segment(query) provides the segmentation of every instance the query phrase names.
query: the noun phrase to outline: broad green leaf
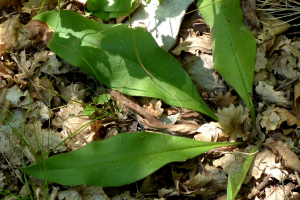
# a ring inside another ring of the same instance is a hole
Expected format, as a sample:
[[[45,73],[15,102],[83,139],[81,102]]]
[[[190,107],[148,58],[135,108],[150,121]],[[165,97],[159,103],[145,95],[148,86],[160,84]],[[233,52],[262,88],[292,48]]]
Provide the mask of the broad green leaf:
[[[252,96],[252,84],[254,73],[256,50],[256,44],[255,39],[250,31],[245,26],[243,22],[243,15],[240,6],[240,0],[199,0],[198,6],[206,22],[210,27],[211,31],[213,49],[214,67],[237,92],[242,97],[248,108],[252,108],[251,94]]]
[[[28,174],[43,180],[51,181],[57,183],[65,185],[72,185],[87,184],[97,186],[117,186],[131,183],[140,180],[158,169],[168,163],[176,161],[183,161],[201,154],[213,148],[219,147],[236,145],[240,143],[225,143],[203,142],[193,140],[186,138],[146,132],[137,132],[133,133],[126,133],[120,134],[104,141],[92,142],[81,148],[72,152],[53,156],[40,163],[20,169]]]
[[[109,100],[111,96],[110,94],[103,94],[98,97],[93,98],[93,101],[95,105],[107,103]]]
[[[199,94],[189,77],[184,70],[175,59],[170,54],[159,47],[151,35],[144,28],[136,28],[132,31],[127,25],[114,25],[100,24],[84,17],[74,12],[62,10],[60,17],[56,11],[47,12],[33,18],[47,23],[50,28],[54,31],[52,38],[47,46],[58,55],[69,63],[80,68],[98,80],[103,84],[113,89],[129,95],[153,97],[158,98],[171,105],[180,106],[201,112],[215,119],[217,119],[213,111],[208,107]],[[132,33],[133,33],[140,58],[144,66],[153,77],[148,74],[139,63],[133,46]]]
[[[234,200],[236,196],[242,185],[248,171],[252,163],[252,162],[256,155],[255,153],[258,149],[260,145],[261,144],[258,144],[249,152],[254,154],[248,155],[246,160],[244,162],[242,167],[240,171],[231,173],[228,178],[227,195],[227,200]]]
[[[89,115],[89,116],[93,114],[96,110],[94,106],[89,106],[89,105],[85,107],[83,111],[83,112],[85,115]]]
[[[126,15],[130,13],[135,7],[136,3],[136,1],[128,0],[88,0],[87,3],[87,12],[104,20],[107,21],[111,18],[114,18]]]

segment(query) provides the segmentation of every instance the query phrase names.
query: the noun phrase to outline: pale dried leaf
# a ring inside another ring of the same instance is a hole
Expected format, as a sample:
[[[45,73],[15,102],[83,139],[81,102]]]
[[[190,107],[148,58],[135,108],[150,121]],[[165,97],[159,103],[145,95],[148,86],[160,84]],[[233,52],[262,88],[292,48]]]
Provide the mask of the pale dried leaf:
[[[30,95],[27,89],[24,93],[17,85],[16,85],[11,88],[9,88],[5,96],[6,100],[7,100],[11,103],[11,107],[21,107],[28,108],[31,101],[30,99]]]
[[[235,105],[237,103],[236,100],[237,97],[235,96],[230,96],[231,94],[231,92],[227,92],[223,97],[223,93],[222,92],[218,94],[220,95],[215,99],[214,103],[220,107],[229,107],[231,103],[232,104]]]
[[[273,138],[268,138],[264,144],[264,146],[271,148],[274,153],[278,153],[281,157],[283,161],[285,166],[291,169],[295,170],[299,172],[300,170],[300,162],[299,158],[289,147],[286,143],[280,140]]]
[[[35,152],[42,151],[47,152],[55,148],[54,153],[61,152],[67,150],[67,149],[64,143],[60,144],[65,138],[63,135],[57,132],[50,130],[42,129],[42,123],[40,122],[36,122],[33,124],[26,125],[26,132],[28,136],[26,139],[27,139],[32,147],[35,151]],[[45,149],[40,149],[40,147],[42,147]]]
[[[266,48],[265,43],[258,45],[256,55],[255,68],[255,72],[259,72],[262,69],[264,69],[267,63],[266,54]]]
[[[18,32],[22,25],[19,20],[19,16],[21,15],[17,14],[19,15],[15,15],[10,19],[0,25],[0,56],[4,54],[4,53],[8,51],[12,51],[13,49],[14,48],[18,46]]]
[[[272,103],[274,103],[281,106],[286,106],[290,105],[290,103],[286,97],[285,99],[284,92],[280,91],[274,91],[274,87],[266,83],[267,82],[260,81],[258,85],[259,86],[256,86],[255,90],[257,93],[258,94],[262,96],[262,100]]]
[[[189,38],[182,42],[173,50],[171,52],[176,55],[180,55],[182,50],[183,51],[188,52],[195,55],[197,50],[199,50],[203,53],[206,53],[211,54],[212,52],[212,47],[211,36],[207,34],[203,34],[205,35]]]
[[[236,141],[237,138],[241,138],[245,135],[243,129],[243,124],[242,124],[247,117],[249,112],[246,108],[245,113],[243,107],[242,105],[241,105],[235,108],[233,104],[232,104],[228,107],[230,108],[225,108],[221,109],[219,108],[216,114],[219,120],[219,124],[220,126],[223,130],[224,134],[230,137],[230,139],[229,139],[231,142]]]
[[[212,179],[212,177],[203,175],[199,173],[196,176],[182,184],[186,185],[189,189],[194,190],[198,188],[202,187],[209,183]]]
[[[218,140],[219,136],[220,135],[224,135],[221,133],[223,133],[221,129],[219,128],[217,123],[213,122],[208,123],[210,124],[204,124],[196,130],[200,133],[195,135],[194,134],[194,139],[199,141],[203,141],[212,142],[212,141],[216,142]],[[223,138],[227,139],[229,137],[223,137]],[[220,141],[223,141],[221,138]]]
[[[253,85],[257,85],[260,81],[265,81],[268,76],[268,72],[264,69],[263,69],[258,72],[254,74],[253,83]]]
[[[75,84],[71,83],[72,84],[66,87],[65,88],[64,83],[61,83],[61,86],[58,87],[58,90],[61,96],[66,97],[65,99],[64,97],[64,101],[69,102],[70,100],[68,99],[75,99],[84,100],[86,95],[87,89],[83,87],[83,86],[79,84]]]

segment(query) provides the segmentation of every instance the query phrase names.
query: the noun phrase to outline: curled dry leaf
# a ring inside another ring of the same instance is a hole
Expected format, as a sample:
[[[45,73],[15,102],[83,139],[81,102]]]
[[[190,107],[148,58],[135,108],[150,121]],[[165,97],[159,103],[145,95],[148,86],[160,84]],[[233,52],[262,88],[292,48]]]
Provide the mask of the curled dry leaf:
[[[245,136],[244,130],[243,128],[243,124],[242,124],[248,116],[248,109],[244,110],[242,104],[235,108],[233,104],[232,104],[228,107],[230,108],[225,108],[221,109],[219,108],[216,114],[219,120],[219,124],[220,126],[223,130],[224,134],[231,138],[229,140],[232,142],[236,141],[237,138],[241,138]]]
[[[161,100],[146,98],[142,98],[144,99],[143,102],[143,108],[149,113],[154,116],[154,117],[159,118],[161,114],[162,114],[164,110],[161,108],[162,104]]]
[[[208,123],[210,124],[204,124],[200,127],[197,130],[198,134],[194,135],[194,139],[200,141],[205,141],[210,142],[214,141],[215,142],[219,140],[219,141],[223,141],[228,138],[224,136],[222,129],[219,128],[218,123],[212,122]]]
[[[266,56],[266,47],[265,43],[261,43],[263,44],[259,44],[257,48],[255,64],[255,72],[259,72],[262,69],[264,69],[267,63],[267,60],[265,56]]]
[[[18,46],[18,32],[22,25],[19,20],[19,15],[14,15],[13,17],[0,25],[0,42],[1,40],[0,47],[0,56],[2,55],[7,51],[12,51],[13,49],[14,48]]]
[[[279,154],[283,161],[284,165],[288,168],[292,169],[298,172],[300,171],[300,162],[299,158],[289,147],[286,143],[281,140],[277,139],[273,138],[270,138],[266,139],[266,141],[263,145],[267,147],[271,148],[274,153]]]
[[[262,118],[260,122],[261,127],[266,128],[266,131],[275,130],[280,127],[281,124],[286,121],[288,126],[292,126],[296,124],[296,125],[300,124],[300,120],[299,120],[287,110],[282,108],[276,107],[274,108],[268,107],[268,109],[261,114],[262,116]]]
[[[232,104],[235,105],[237,103],[236,100],[237,97],[235,96],[230,96],[231,94],[231,92],[227,92],[223,97],[223,93],[222,92],[218,94],[220,95],[216,98],[214,102],[220,107],[229,107],[231,103]]]
[[[58,88],[58,90],[61,96],[66,97],[65,99],[64,97],[64,101],[69,102],[70,100],[68,99],[77,99],[84,100],[86,95],[87,89],[85,88],[80,84],[76,84],[70,83],[72,84],[66,87],[63,82],[61,84]]]
[[[195,55],[197,50],[199,50],[203,53],[206,53],[211,54],[212,52],[212,47],[211,36],[208,34],[204,34],[201,36],[191,37],[186,39],[185,41],[181,42],[179,46],[178,46],[173,50],[171,52],[176,55],[180,55],[182,50],[183,51],[188,52]]]
[[[31,101],[30,99],[30,95],[27,89],[24,93],[17,85],[16,85],[11,88],[9,88],[5,96],[6,100],[10,102],[11,104],[11,108],[16,107],[30,108],[29,107],[29,105]]]
[[[65,138],[66,137],[57,132],[50,130],[42,129],[42,123],[40,122],[36,122],[33,124],[26,125],[27,140],[31,146],[35,151],[35,152],[42,151],[47,152],[55,148],[54,153],[61,152],[67,150],[67,149],[64,143],[60,144]],[[43,149],[39,148],[43,147]]]
[[[300,93],[300,82],[298,82],[296,86],[295,84],[294,91],[294,103],[293,112],[297,118],[300,118],[300,97],[299,99]]]
[[[278,19],[272,15],[266,12],[260,12],[259,11],[258,16],[263,26],[263,30],[261,35],[258,36],[258,39],[262,40],[262,42],[271,39],[275,37],[275,35],[280,34],[284,32],[290,28],[290,25],[287,23],[283,21]]]
[[[59,112],[56,113],[56,117],[52,120],[52,124],[55,126],[63,129],[62,132],[65,137],[69,136],[74,133],[76,133],[75,138],[72,138],[69,140],[67,142],[68,147],[73,150],[77,149],[85,145],[86,143],[91,142],[93,137],[95,133],[91,132],[91,127],[88,123],[91,121],[88,116],[85,116],[83,112],[84,109],[82,105],[77,103],[72,103],[74,102],[70,101],[66,107],[61,107]],[[77,132],[75,131],[80,130]]]
[[[286,106],[290,105],[290,103],[286,97],[284,96],[284,92],[280,91],[274,91],[274,87],[263,81],[260,81],[258,85],[259,86],[256,86],[255,90],[257,93],[258,94],[262,96],[262,100],[266,101],[270,103],[274,103],[277,105],[282,106]]]

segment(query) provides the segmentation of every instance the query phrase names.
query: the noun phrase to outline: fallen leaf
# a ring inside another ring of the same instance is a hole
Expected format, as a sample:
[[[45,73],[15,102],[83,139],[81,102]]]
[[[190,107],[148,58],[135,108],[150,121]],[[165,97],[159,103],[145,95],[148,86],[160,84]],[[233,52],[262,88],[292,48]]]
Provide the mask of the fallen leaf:
[[[262,40],[262,42],[275,37],[275,35],[280,34],[284,32],[290,28],[290,25],[287,23],[281,20],[266,12],[259,12],[258,14],[258,18],[259,18],[263,26],[262,34],[258,36],[258,39]],[[264,34],[268,36],[265,38]]]
[[[274,91],[274,87],[263,81],[260,81],[258,85],[259,86],[256,86],[255,90],[257,93],[258,94],[262,96],[262,100],[270,103],[274,103],[277,105],[282,106],[286,106],[290,105],[290,103],[286,97],[284,96],[284,92],[280,91]]]
[[[281,124],[286,121],[288,126],[292,126],[296,124],[296,125],[300,124],[300,120],[299,120],[287,110],[282,108],[276,107],[274,108],[268,107],[268,109],[262,113],[261,112],[262,118],[260,122],[261,127],[266,128],[266,131],[275,130],[280,127]]]
[[[262,69],[264,69],[267,63],[266,52],[266,48],[265,43],[261,43],[263,44],[259,44],[257,48],[256,54],[255,67],[255,72],[259,72]]]
[[[30,99],[30,95],[27,89],[24,93],[17,85],[16,85],[11,88],[8,89],[7,92],[5,96],[6,100],[10,102],[11,104],[11,108],[16,107],[21,107],[28,108],[31,101]]]
[[[194,135],[194,139],[200,141],[205,141],[210,142],[212,141],[216,142],[217,140],[222,141],[223,141],[229,137],[225,137],[222,131],[223,130],[219,128],[218,123],[212,122],[208,123],[210,124],[204,124],[197,129],[198,134]],[[219,138],[219,135],[221,135],[221,138]]]
[[[220,107],[229,107],[231,103],[232,104],[235,105],[237,103],[236,100],[237,97],[235,96],[230,96],[231,94],[231,92],[227,92],[223,97],[223,93],[221,92],[215,100],[214,102],[216,102],[214,103]]]
[[[195,55],[197,50],[203,53],[211,54],[212,52],[212,45],[211,38],[210,34],[204,34],[201,36],[191,37],[182,42],[173,50],[171,52],[176,55],[180,55],[182,51],[188,52],[194,55]]]
[[[71,85],[67,86],[64,85],[64,83],[60,83],[62,84],[58,87],[58,91],[61,96],[67,98],[64,98],[64,101],[68,103],[69,101],[73,99],[77,99],[84,100],[86,95],[87,89],[82,86],[81,84],[75,84],[71,83]]]
[[[300,97],[299,99],[300,93],[300,82],[297,82],[297,85],[294,86],[294,101],[293,112],[298,119],[300,116]]]
[[[146,97],[142,98],[142,101],[143,107],[146,111],[152,115],[157,118],[159,118],[162,113],[163,113],[164,109],[161,108],[162,104],[161,100],[154,99],[150,98],[144,98]]]
[[[188,187],[190,188],[188,189],[194,190],[198,188],[202,187],[209,183],[212,179],[212,177],[203,175],[199,173],[196,176],[189,180],[183,183],[183,185],[187,186]]]
[[[264,69],[263,69],[258,72],[254,74],[253,82],[253,86],[254,84],[255,86],[261,81],[266,81],[266,77],[267,78],[269,73]]]
[[[242,124],[247,117],[248,115],[248,110],[244,111],[243,105],[239,105],[236,109],[232,103],[229,107],[230,108],[225,108],[221,109],[219,108],[216,114],[219,120],[219,124],[220,126],[223,130],[224,134],[230,137],[228,141],[236,141],[237,138],[241,138],[246,135],[245,134],[243,128],[243,124]]]
[[[39,151],[40,152],[42,151],[47,152],[55,148],[54,153],[65,151],[67,150],[67,149],[64,143],[61,142],[66,138],[66,137],[59,133],[51,130],[43,129],[42,128],[42,123],[40,122],[36,122],[33,124],[26,125],[26,132],[28,137],[26,138],[29,142],[29,143],[35,151],[35,153]],[[43,149],[40,148],[42,147]]]
[[[273,152],[279,154],[281,157],[285,166],[288,168],[292,169],[299,172],[300,170],[300,161],[297,155],[290,149],[286,143],[280,140],[276,139],[272,137],[273,138],[268,138],[263,145],[268,147],[271,148]]]
[[[9,19],[5,22],[0,25],[0,42],[1,40],[0,47],[0,56],[7,52],[8,51],[12,51],[17,45],[18,47],[18,32],[22,25],[19,20],[19,16],[21,15],[15,15],[11,18]]]

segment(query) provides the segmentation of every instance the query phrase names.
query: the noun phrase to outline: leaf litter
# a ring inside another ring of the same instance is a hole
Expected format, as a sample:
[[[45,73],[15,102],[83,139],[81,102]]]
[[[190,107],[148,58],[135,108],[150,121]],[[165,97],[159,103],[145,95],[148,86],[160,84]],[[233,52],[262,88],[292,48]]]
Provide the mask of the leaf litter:
[[[167,107],[161,100],[151,99],[144,103],[137,98],[130,101],[135,109],[125,106],[122,117],[113,122],[106,121],[104,114],[95,112],[92,116],[85,116],[83,112],[85,106],[80,103],[92,103],[92,97],[100,96],[90,86],[97,87],[97,83],[82,73],[66,64],[52,52],[37,46],[38,52],[31,48],[39,39],[33,37],[32,33],[23,28],[24,21],[20,22],[20,15],[6,15],[5,22],[1,23],[0,66],[0,102],[6,112],[1,112],[1,123],[6,125],[0,127],[1,139],[1,151],[8,162],[1,162],[0,186],[5,189],[10,183],[7,179],[18,180],[20,173],[16,167],[21,165],[23,153],[26,162],[34,162],[37,154],[44,153],[55,148],[53,153],[74,150],[94,140],[104,140],[109,134],[118,135],[120,130],[128,130],[132,121],[138,120],[137,130],[153,130],[188,136],[201,141],[247,141],[252,124],[249,118],[247,109],[241,105],[238,97],[229,92],[231,88],[212,70],[206,70],[208,78],[197,88],[207,102],[218,111],[220,123],[207,122],[205,116],[192,114]],[[290,25],[268,14],[260,13],[258,17],[263,28],[259,28],[255,13],[248,17],[248,26],[257,37],[257,47],[254,82],[256,93],[253,97],[256,101],[265,103],[261,114],[261,119],[257,122],[267,136],[262,149],[256,156],[252,167],[248,174],[249,187],[253,189],[265,178],[274,184],[258,189],[255,199],[282,199],[286,197],[292,199],[297,197],[297,178],[293,171],[298,172],[299,160],[298,140],[299,108],[299,38],[290,39],[282,34]],[[216,196],[223,197],[222,191],[226,190],[228,173],[238,170],[246,154],[236,149],[229,154],[223,155],[217,151],[207,153],[203,159],[199,158],[194,167],[177,169],[178,178],[172,179],[176,173],[167,168],[162,169],[170,176],[162,178],[162,172],[155,172],[153,185],[161,198],[168,194],[194,195],[200,194],[204,197]],[[205,24],[201,32],[196,33],[203,21],[196,12],[184,19],[182,30],[179,34],[178,44],[172,50],[179,62],[187,69],[191,68],[190,62],[211,56],[211,48],[209,42],[205,43],[210,35]],[[83,185],[66,190],[63,186],[51,188],[51,197],[61,199],[66,198],[77,199],[106,198],[106,192],[112,198],[133,198],[139,194],[133,189],[112,188],[108,189]],[[168,126],[157,119],[164,113],[168,116],[178,115],[176,121]],[[31,6],[38,8],[32,1],[22,5],[23,12],[33,16],[37,13]],[[104,119],[93,125],[85,127],[71,138],[64,140],[82,126],[103,115]],[[35,183],[31,189],[35,191],[39,199],[44,199],[47,192]],[[26,130],[27,142],[31,145],[21,148],[22,141],[17,130]],[[198,73],[190,71],[190,75],[196,85]],[[51,130],[45,126],[51,118]],[[23,191],[11,191],[17,194],[29,194]],[[51,10],[53,6],[46,4],[44,9]],[[113,104],[125,100],[114,98]],[[54,110],[48,111],[50,105],[56,106]],[[192,33],[187,36],[179,35],[188,32]],[[7,126],[12,119],[14,126]],[[293,83],[287,84],[290,79],[295,79]],[[98,106],[107,109],[104,105]],[[62,98],[57,95],[68,97]]]

